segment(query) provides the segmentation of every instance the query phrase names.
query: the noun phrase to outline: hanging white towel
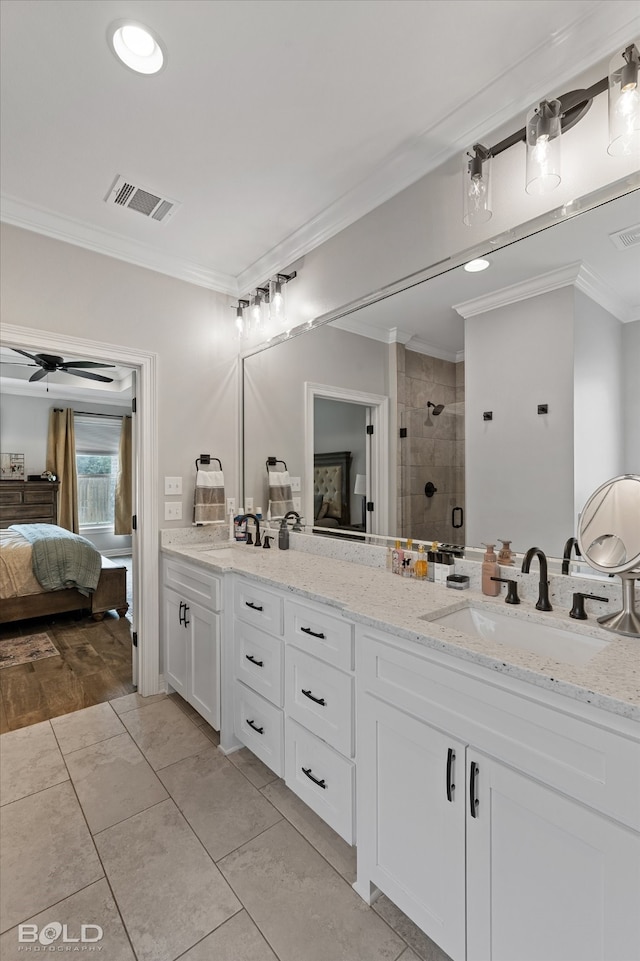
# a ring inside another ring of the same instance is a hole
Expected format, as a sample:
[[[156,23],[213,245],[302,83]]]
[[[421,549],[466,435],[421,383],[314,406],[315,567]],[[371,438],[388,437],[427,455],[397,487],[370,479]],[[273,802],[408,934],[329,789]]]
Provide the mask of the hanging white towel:
[[[281,518],[289,511],[294,510],[290,480],[288,471],[282,471],[280,472],[273,471],[268,472],[269,486],[269,519]]]
[[[226,522],[224,476],[222,471],[206,471],[197,469],[194,503],[194,524],[202,525]]]

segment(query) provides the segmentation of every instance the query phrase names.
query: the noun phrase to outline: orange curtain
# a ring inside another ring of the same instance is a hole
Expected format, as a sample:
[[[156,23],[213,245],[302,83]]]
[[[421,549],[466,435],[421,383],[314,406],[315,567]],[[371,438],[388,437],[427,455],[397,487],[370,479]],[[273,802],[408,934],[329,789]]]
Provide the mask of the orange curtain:
[[[72,409],[54,409],[50,410],[48,434],[46,469],[55,474],[60,482],[58,494],[58,525],[79,534],[78,511],[77,478],[75,455],[75,442],[74,413]]]

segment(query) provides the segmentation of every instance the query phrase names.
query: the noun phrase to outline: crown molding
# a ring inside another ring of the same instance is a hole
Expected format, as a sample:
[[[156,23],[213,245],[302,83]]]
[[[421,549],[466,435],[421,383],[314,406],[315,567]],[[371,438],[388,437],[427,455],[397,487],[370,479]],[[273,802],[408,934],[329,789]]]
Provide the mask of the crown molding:
[[[406,343],[406,340],[396,339],[395,332],[399,331],[397,328],[385,328],[369,326],[361,322],[354,320],[349,316],[348,316],[331,321],[330,326],[335,327],[348,332],[387,344],[395,342]]]
[[[2,194],[0,218],[3,222],[110,257],[169,276],[182,281],[236,297],[238,292],[236,279],[231,275],[188,261],[180,259],[136,241],[43,208],[39,208]]]
[[[453,351],[444,349],[429,343],[418,337],[412,337],[406,345],[406,349],[415,352],[427,355],[435,358],[454,363],[458,363],[464,360],[464,350]]]
[[[630,305],[608,284],[586,264],[577,262],[561,268],[491,292],[487,294],[453,306],[460,316],[466,319],[502,307],[568,286],[574,286],[585,294],[622,322],[631,322],[640,318],[640,305]]]

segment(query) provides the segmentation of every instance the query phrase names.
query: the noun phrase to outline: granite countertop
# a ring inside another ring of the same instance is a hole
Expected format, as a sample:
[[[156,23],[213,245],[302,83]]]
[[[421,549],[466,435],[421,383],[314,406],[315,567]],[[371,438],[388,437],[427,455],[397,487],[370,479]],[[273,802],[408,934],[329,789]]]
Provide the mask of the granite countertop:
[[[164,546],[163,554],[190,561],[218,573],[229,571],[249,575],[268,586],[284,589],[308,599],[333,606],[359,622],[497,672],[573,698],[625,717],[640,721],[640,639],[622,636],[601,629],[593,617],[586,621],[572,621],[565,609],[539,613],[532,602],[525,600],[517,607],[506,607],[503,598],[489,598],[475,590],[455,591],[434,583],[417,581],[347,561],[297,551],[263,550],[242,545],[226,547],[209,544]],[[605,641],[607,646],[580,666],[470,635],[427,619],[465,607],[471,603],[512,617],[555,627]]]

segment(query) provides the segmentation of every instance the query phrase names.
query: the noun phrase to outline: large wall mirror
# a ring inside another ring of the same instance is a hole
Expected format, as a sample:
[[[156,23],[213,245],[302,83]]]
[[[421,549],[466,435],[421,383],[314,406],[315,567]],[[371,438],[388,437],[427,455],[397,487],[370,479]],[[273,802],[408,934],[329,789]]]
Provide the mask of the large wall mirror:
[[[357,537],[367,533],[477,546],[486,541],[510,540],[514,551],[523,552],[535,544],[551,556],[561,556],[566,539],[575,535],[579,513],[591,492],[608,477],[640,470],[640,403],[637,383],[640,366],[640,288],[638,277],[639,190],[634,190],[566,219],[560,218],[533,234],[488,253],[489,268],[470,273],[461,266],[394,293],[330,323],[252,354],[243,361],[244,423],[244,493],[266,512],[267,494],[266,458],[272,455],[286,462],[291,476],[301,477],[301,510],[306,524],[326,533]],[[318,490],[323,468],[333,491]],[[327,470],[334,467],[343,469],[329,481]]]

